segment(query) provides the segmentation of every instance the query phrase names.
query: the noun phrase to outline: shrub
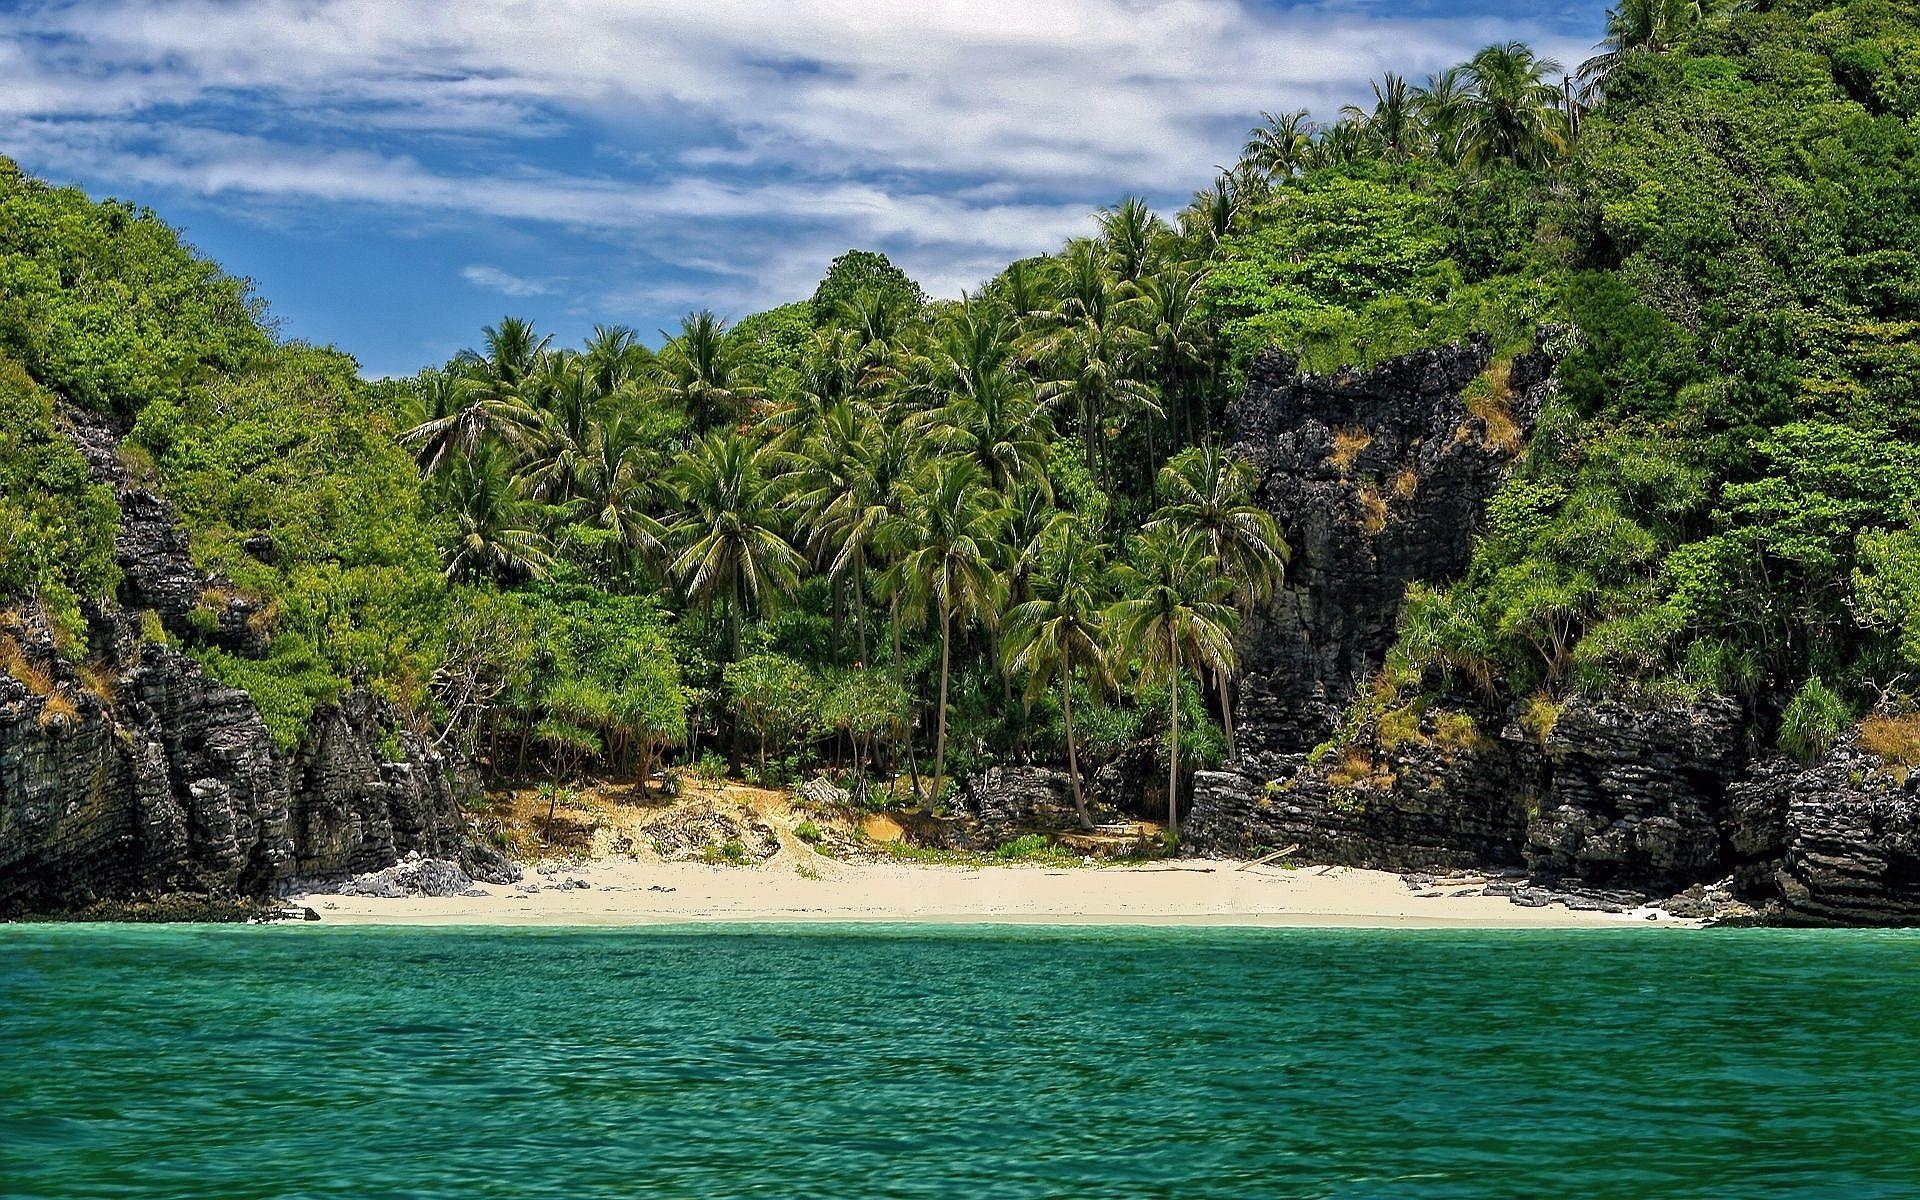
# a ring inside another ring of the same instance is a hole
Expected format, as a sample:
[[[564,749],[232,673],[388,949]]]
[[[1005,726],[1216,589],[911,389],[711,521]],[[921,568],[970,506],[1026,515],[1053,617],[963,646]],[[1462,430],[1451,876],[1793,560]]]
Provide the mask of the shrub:
[[[794,829],[795,836],[800,840],[811,845],[816,844],[823,840],[825,834],[821,829],[811,818],[801,821]]]
[[[1810,762],[1828,752],[1852,719],[1845,702],[1819,676],[1808,679],[1795,694],[1783,713],[1778,742],[1783,750],[1803,762]]]

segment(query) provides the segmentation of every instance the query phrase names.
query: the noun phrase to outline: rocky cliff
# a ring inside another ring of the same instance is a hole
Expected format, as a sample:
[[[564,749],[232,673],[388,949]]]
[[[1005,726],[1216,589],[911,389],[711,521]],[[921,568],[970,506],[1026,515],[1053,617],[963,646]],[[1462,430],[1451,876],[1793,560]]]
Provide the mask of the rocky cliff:
[[[1920,778],[1847,742],[1811,767],[1755,752],[1753,715],[1727,699],[1657,704],[1577,697],[1546,717],[1499,693],[1360,700],[1381,669],[1410,582],[1445,582],[1464,568],[1485,507],[1552,386],[1548,358],[1523,355],[1502,380],[1490,377],[1488,347],[1472,343],[1402,358],[1372,371],[1332,377],[1295,374],[1284,356],[1262,358],[1234,412],[1238,447],[1262,468],[1264,497],[1295,550],[1287,588],[1241,632],[1246,679],[1237,696],[1238,755],[1221,770],[1199,773],[1185,844],[1202,852],[1247,853],[1293,845],[1310,860],[1395,869],[1507,868],[1559,889],[1662,898],[1721,883],[1778,920],[1872,924],[1920,922]]]
[[[186,895],[218,900],[264,898],[294,878],[340,876],[385,866],[411,851],[459,860],[480,877],[503,877],[512,870],[498,855],[471,843],[460,804],[474,784],[462,765],[393,727],[371,696],[353,695],[317,716],[295,755],[280,754],[250,696],[212,680],[178,645],[196,636],[240,653],[259,653],[264,641],[245,599],[226,599],[213,624],[191,620],[207,595],[231,595],[191,564],[185,539],[164,499],[131,479],[119,460],[115,430],[98,417],[70,411],[65,418],[96,479],[113,486],[122,514],[115,552],[124,578],[117,601],[90,606],[91,661],[82,667],[56,655],[52,636],[30,611],[5,637],[7,655],[0,662],[0,916],[83,908],[91,903]]]

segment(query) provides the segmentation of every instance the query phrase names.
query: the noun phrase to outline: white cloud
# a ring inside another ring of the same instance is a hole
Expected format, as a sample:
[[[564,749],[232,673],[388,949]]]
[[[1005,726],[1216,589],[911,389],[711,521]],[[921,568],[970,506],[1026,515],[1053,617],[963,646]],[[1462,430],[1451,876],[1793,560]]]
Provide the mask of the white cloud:
[[[524,278],[492,266],[481,264],[473,264],[462,269],[461,277],[473,285],[514,297],[524,297],[552,295],[560,291],[555,285],[541,281]]]
[[[1230,0],[817,0],[702,5],[677,0],[549,0],[539,5],[403,0],[58,0],[0,16],[0,146],[41,169],[259,206],[374,205],[403,219],[532,222],[588,233],[714,277],[744,305],[802,294],[827,258],[853,244],[887,249],[940,292],[953,293],[1011,257],[1037,252],[1086,227],[1091,209],[1129,191],[1176,202],[1230,158],[1256,111],[1306,106],[1328,113],[1386,67],[1419,77],[1490,41],[1519,35],[1567,58],[1585,47],[1509,24],[1393,15],[1337,1],[1276,9]]]

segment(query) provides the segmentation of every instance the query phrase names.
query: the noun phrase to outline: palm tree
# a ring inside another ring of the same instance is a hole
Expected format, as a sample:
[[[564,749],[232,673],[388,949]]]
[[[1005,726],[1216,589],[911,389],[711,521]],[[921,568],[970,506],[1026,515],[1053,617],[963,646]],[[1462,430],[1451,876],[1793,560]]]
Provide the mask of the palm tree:
[[[906,501],[906,482],[918,471],[921,440],[902,424],[879,421],[866,414],[849,446],[836,493],[801,497],[809,514],[812,536],[823,551],[830,549],[829,574],[850,579],[857,599],[866,596],[866,568],[900,528]],[[862,662],[870,661],[865,606],[860,602],[855,610]],[[897,599],[893,603],[894,658],[897,684],[904,686],[900,676],[900,626]]]
[[[1082,826],[1091,830],[1093,822],[1084,797],[1077,757],[1077,743],[1072,704],[1072,684],[1076,673],[1104,690],[1114,683],[1105,640],[1105,629],[1094,587],[1100,568],[1072,522],[1062,526],[1058,549],[1051,555],[1047,571],[1038,579],[1035,598],[1014,607],[1009,613],[1004,658],[1008,672],[1025,678],[1029,702],[1057,681],[1062,711],[1070,777],[1075,808]]]
[[[638,384],[644,379],[654,362],[653,354],[638,342],[636,332],[627,325],[595,325],[580,356],[599,396],[612,397]]]
[[[673,529],[683,546],[671,568],[688,593],[710,605],[716,598],[722,603],[728,624],[731,656],[738,660],[743,611],[749,601],[761,607],[796,590],[804,560],[788,543],[779,530],[779,497],[767,473],[769,451],[755,448],[734,432],[721,430],[706,434],[679,458],[672,473],[685,511]]]
[[[1329,167],[1349,166],[1363,158],[1368,150],[1368,136],[1362,125],[1352,119],[1345,119],[1323,130],[1313,146],[1313,160],[1316,166]]]
[[[1160,471],[1159,486],[1166,501],[1145,528],[1165,528],[1179,535],[1199,538],[1224,578],[1241,614],[1272,596],[1283,581],[1289,551],[1270,512],[1252,501],[1260,476],[1253,464],[1240,456],[1211,447],[1195,447],[1176,456]],[[1229,755],[1235,750],[1230,672],[1217,669],[1215,678]]]
[[[1462,67],[1469,88],[1461,100],[1460,144],[1462,160],[1475,167],[1502,160],[1528,166],[1542,166],[1566,150],[1568,139],[1565,116],[1560,110],[1561,88],[1547,80],[1563,70],[1557,61],[1541,57],[1525,44],[1516,41],[1484,48]]]
[[[1127,196],[1113,207],[1103,211],[1100,217],[1101,234],[1114,272],[1123,282],[1134,282],[1149,273],[1160,245],[1168,234],[1166,225],[1145,202],[1134,196]]]
[[[1199,433],[1207,432],[1208,414],[1196,425],[1194,418],[1202,380],[1211,360],[1208,350],[1212,338],[1200,310],[1199,295],[1206,273],[1202,268],[1173,267],[1140,282],[1137,289],[1141,304],[1141,326],[1146,336],[1149,360],[1158,365],[1161,396],[1177,404],[1179,430],[1186,441],[1193,441]]]
[[[597,408],[602,397],[598,379],[579,356],[558,355],[524,385],[523,393],[530,415],[526,454],[518,468],[536,499],[562,504],[575,496],[579,474],[596,426]]]
[[[1595,48],[1600,52],[1581,63],[1577,72],[1581,85],[1580,101],[1590,105],[1604,98],[1606,78],[1628,55],[1642,52],[1658,54],[1670,51],[1687,32],[1725,6],[1717,0],[1621,0],[1619,6],[1607,11],[1607,35]]]
[[[1260,170],[1269,179],[1288,179],[1306,169],[1312,162],[1313,123],[1306,109],[1279,115],[1262,111],[1263,124],[1253,128],[1242,152],[1242,160]]]
[[[1186,236],[1199,244],[1203,251],[1209,252],[1232,233],[1239,206],[1231,179],[1223,174],[1210,186],[1195,193],[1192,202],[1180,213],[1180,224]]]
[[[1404,161],[1412,152],[1419,139],[1419,110],[1415,96],[1404,77],[1389,73],[1382,80],[1371,85],[1377,102],[1370,112],[1349,104],[1342,109],[1343,114],[1357,123],[1391,161]]]
[[[1463,120],[1467,89],[1464,69],[1458,65],[1428,77],[1427,85],[1417,90],[1415,100],[1420,122],[1429,150],[1444,162],[1456,162],[1459,151],[1459,130]]]
[[[1045,454],[1053,432],[1050,417],[1035,399],[1032,383],[1011,367],[1015,346],[1010,323],[1000,308],[969,298],[943,326],[933,360],[948,402],[921,415],[915,424],[930,427],[948,446],[959,448],[980,465],[994,488],[1005,493],[1019,482],[1030,480],[1046,488]]]
[[[739,349],[727,334],[726,323],[708,309],[683,317],[680,335],[670,338],[658,358],[667,396],[678,402],[694,421],[696,430],[703,433],[719,425],[737,423],[749,403],[759,395],[759,389],[748,383],[742,370]]]
[[[1005,516],[995,497],[984,485],[983,471],[970,459],[949,459],[934,462],[911,484],[903,521],[912,546],[894,566],[897,583],[915,609],[935,613],[940,627],[941,653],[933,795],[937,799],[943,779],[954,620],[993,624],[1004,585],[996,568],[1000,558],[996,541]]]
[[[470,454],[453,461],[446,476],[444,496],[455,534],[445,553],[447,578],[467,582],[487,579],[502,583],[545,578],[554,566],[548,539],[540,531],[537,510],[520,492],[502,451],[486,443]]]
[[[1231,593],[1203,539],[1164,528],[1145,531],[1130,541],[1131,562],[1116,569],[1126,597],[1112,605],[1106,614],[1113,644],[1138,662],[1142,684],[1167,686],[1169,698],[1168,830],[1171,838],[1178,835],[1179,717],[1181,683],[1186,670],[1230,672],[1237,662],[1231,636],[1239,617],[1227,599]]]
[[[608,424],[594,427],[580,465],[576,489],[581,520],[613,537],[619,566],[624,569],[635,555],[655,561],[665,555],[669,532],[649,511],[654,489],[647,449],[628,418],[618,417]]]
[[[1076,414],[1089,469],[1106,481],[1107,422],[1111,410],[1126,404],[1160,414],[1152,388],[1134,375],[1145,338],[1131,321],[1141,303],[1107,273],[1095,246],[1082,242],[1069,247],[1063,294],[1051,318],[1054,327],[1035,344],[1042,358],[1051,364],[1050,377],[1038,390],[1041,400],[1069,406]]]
[[[463,349],[455,358],[450,379],[428,400],[429,417],[400,436],[403,444],[413,448],[422,470],[431,473],[443,469],[456,457],[472,455],[490,435],[519,446],[537,421],[522,393],[547,360],[551,337],[537,335],[530,321],[507,316],[497,325],[483,328],[484,350]]]

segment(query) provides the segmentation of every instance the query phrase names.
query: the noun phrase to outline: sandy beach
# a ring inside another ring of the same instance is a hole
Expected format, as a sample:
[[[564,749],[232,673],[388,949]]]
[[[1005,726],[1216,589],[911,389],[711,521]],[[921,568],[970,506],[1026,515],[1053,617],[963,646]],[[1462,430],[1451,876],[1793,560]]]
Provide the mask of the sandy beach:
[[[550,876],[528,871],[526,883],[548,885],[533,893],[512,885],[481,885],[484,896],[381,898],[316,894],[297,899],[330,923],[439,925],[599,925],[725,922],[854,922],[1240,925],[1244,926],[1434,928],[1653,926],[1686,924],[1664,916],[1569,911],[1565,907],[1528,908],[1457,885],[1415,892],[1395,873],[1342,868],[1253,866],[1231,861],[1183,860],[1150,865],[1101,867],[959,866],[854,862],[784,853],[760,866],[722,866],[621,859],[553,866]],[[551,887],[575,879],[587,887]]]

